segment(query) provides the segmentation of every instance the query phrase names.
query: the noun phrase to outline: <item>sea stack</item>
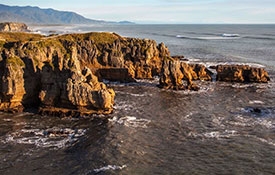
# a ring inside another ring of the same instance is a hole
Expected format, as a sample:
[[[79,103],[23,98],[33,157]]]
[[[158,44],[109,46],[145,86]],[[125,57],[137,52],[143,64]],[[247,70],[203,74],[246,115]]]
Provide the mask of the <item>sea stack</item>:
[[[260,67],[253,66],[247,65],[240,65],[236,64],[232,65],[222,65],[222,64],[216,66],[217,76],[217,81],[237,82],[244,82],[248,83],[251,82],[262,83],[266,83],[271,80],[267,72],[264,68]]]

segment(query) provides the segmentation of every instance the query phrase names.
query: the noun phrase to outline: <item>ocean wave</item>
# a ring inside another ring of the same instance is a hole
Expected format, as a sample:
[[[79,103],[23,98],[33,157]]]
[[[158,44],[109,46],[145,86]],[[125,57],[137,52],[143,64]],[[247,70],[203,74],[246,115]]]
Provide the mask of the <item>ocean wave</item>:
[[[175,36],[178,38],[184,39],[199,40],[228,40],[239,39],[242,37],[233,37],[217,36],[198,36],[194,37],[190,36],[178,35]]]
[[[223,131],[212,131],[199,134],[199,133],[190,132],[188,135],[189,137],[205,139],[223,139],[237,136],[241,135],[235,130],[227,130]]]
[[[100,168],[94,169],[93,170],[86,173],[84,174],[86,175],[91,174],[95,174],[93,173],[97,174],[103,172],[110,171],[110,170],[112,171],[121,170],[127,167],[127,165],[117,166],[119,165],[108,165]]]
[[[245,137],[252,138],[257,140],[263,143],[273,146],[275,146],[275,142],[274,141],[270,139],[266,139],[253,135],[245,135]]]
[[[148,128],[148,124],[152,121],[151,120],[145,119],[140,118],[142,119],[140,119],[133,116],[127,116],[119,118],[115,116],[116,117],[114,117],[108,120],[111,121],[109,122],[115,123],[126,126],[132,128]]]
[[[43,130],[44,129],[24,129],[26,128],[19,130],[12,133],[6,136],[6,139],[2,142],[6,143],[27,144],[29,144],[37,146],[37,147],[50,148],[58,149],[66,147],[76,142],[79,138],[85,134],[86,130],[84,129],[77,129],[63,128],[65,129],[59,128],[51,128]]]
[[[126,103],[128,102],[120,102],[122,103],[117,103],[114,105],[114,109],[119,110],[130,111],[134,109],[134,106],[129,104]]]
[[[243,38],[249,39],[262,40],[275,40],[275,37],[259,36],[244,36]]]
[[[221,35],[223,36],[221,37],[240,37],[240,35],[238,34],[233,34],[225,33]]]
[[[248,102],[250,103],[248,104],[264,104],[264,102],[259,100],[253,100]]]
[[[226,121],[227,124],[239,127],[254,127],[259,126],[263,127],[267,129],[274,129],[275,127],[275,123],[272,119],[268,118],[255,118],[253,115],[253,118],[251,117],[239,115],[237,115],[229,121]]]

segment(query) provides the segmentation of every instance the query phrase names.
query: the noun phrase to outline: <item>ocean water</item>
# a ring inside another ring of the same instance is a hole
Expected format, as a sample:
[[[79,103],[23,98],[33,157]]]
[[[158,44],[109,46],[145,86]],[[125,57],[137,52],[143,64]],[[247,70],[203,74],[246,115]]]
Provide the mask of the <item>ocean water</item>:
[[[51,30],[60,33],[96,31],[106,31],[115,32],[123,36],[154,39],[158,42],[164,42],[169,48],[172,55],[183,55],[190,60],[208,65],[227,62],[234,62],[249,64],[258,64],[264,66],[271,76],[271,81],[267,84],[250,84],[215,82],[198,82],[202,89],[197,92],[164,90],[157,88],[158,78],[152,81],[140,80],[136,83],[123,84],[110,82],[105,82],[116,91],[115,108],[114,112],[105,119],[83,117],[74,119],[34,115],[30,113],[10,114],[0,112],[0,174],[35,174],[44,175],[48,174],[59,175],[78,174],[82,175],[103,174],[131,174],[135,175],[170,174],[275,174],[275,85],[274,81],[275,71],[275,25],[124,25],[90,26],[42,26],[32,26],[37,32],[46,33]]]

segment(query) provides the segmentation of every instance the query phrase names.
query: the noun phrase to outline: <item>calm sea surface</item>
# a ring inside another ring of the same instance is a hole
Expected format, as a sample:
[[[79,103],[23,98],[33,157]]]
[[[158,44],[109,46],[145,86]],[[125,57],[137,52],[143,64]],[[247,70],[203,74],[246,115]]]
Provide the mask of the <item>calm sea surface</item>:
[[[271,77],[271,81],[267,84],[250,84],[211,82],[198,82],[201,87],[199,92],[162,90],[156,87],[158,80],[150,81],[141,80],[137,83],[124,84],[114,83],[106,83],[116,91],[116,101],[114,113],[108,116],[106,120],[84,118],[74,119],[34,115],[30,113],[10,114],[0,112],[0,174],[9,175],[27,174],[48,175],[66,175],[119,174],[132,175],[173,174],[253,174],[257,175],[266,174],[275,174],[275,76],[275,25],[128,25],[88,26],[67,26],[49,27],[32,26],[37,32],[46,33],[51,30],[61,33],[96,31],[106,31],[115,32],[123,36],[155,39],[158,43],[163,42],[169,47],[172,55],[183,55],[191,60],[209,65],[221,62],[238,62],[250,64],[259,64],[265,66]]]

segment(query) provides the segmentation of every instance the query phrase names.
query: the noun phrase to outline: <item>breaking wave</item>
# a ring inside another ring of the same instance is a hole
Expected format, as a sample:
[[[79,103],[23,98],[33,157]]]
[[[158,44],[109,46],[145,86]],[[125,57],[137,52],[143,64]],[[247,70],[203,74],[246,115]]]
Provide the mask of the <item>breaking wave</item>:
[[[236,39],[240,39],[241,37],[237,34],[223,34],[221,35],[205,36],[190,36],[180,35],[176,35],[177,38],[185,39],[198,40],[226,40],[231,39],[229,40]]]

